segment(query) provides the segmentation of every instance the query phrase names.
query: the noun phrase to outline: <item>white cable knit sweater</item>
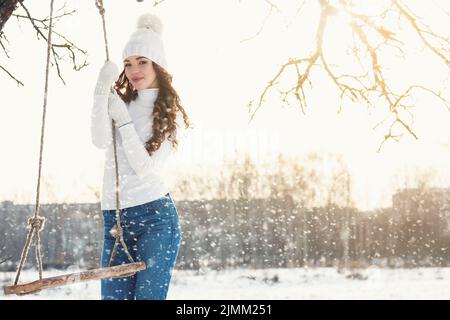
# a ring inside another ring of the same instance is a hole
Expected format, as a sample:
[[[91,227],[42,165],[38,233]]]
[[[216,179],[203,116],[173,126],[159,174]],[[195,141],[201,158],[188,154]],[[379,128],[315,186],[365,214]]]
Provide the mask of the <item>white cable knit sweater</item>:
[[[157,151],[150,157],[144,146],[151,136],[153,107],[158,93],[158,89],[145,89],[138,92],[137,99],[129,103],[128,110],[133,123],[123,126],[117,130],[117,152],[119,171],[119,185],[120,205],[121,209],[143,204],[160,198],[169,192],[161,174],[164,165],[169,156],[173,151],[172,143],[166,138]],[[91,115],[91,128],[92,142],[96,147],[105,149],[105,162],[101,201],[101,210],[116,210],[115,177],[114,148],[113,150],[111,119],[108,113],[108,95],[94,95],[94,103]],[[178,112],[177,123],[181,125],[182,115]]]

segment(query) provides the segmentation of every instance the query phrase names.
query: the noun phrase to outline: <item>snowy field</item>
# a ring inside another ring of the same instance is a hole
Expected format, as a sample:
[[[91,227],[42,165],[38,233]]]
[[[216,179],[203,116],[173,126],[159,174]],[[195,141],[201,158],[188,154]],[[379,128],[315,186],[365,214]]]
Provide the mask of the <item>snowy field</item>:
[[[243,269],[223,271],[213,271],[201,272],[174,270],[173,280],[167,299],[178,300],[213,300],[228,299],[232,300],[243,299],[272,299],[276,300],[305,299],[309,300],[320,299],[342,299],[346,300],[357,299],[417,299],[424,300],[429,299],[444,300],[450,300],[450,268],[386,269],[372,267],[367,269],[355,270],[352,278],[350,272],[338,273],[336,269],[330,268],[298,269],[271,269],[259,270]],[[0,299],[50,299],[69,300],[77,299],[92,300],[99,299],[99,281],[92,281],[43,291],[32,295],[22,296],[5,296],[2,289]],[[12,282],[16,274],[0,272],[0,283],[2,287]],[[27,280],[36,280],[37,272],[27,271],[21,275],[21,282]],[[52,272],[46,271],[43,276],[50,276],[62,274],[61,270]],[[76,272],[79,270],[71,270],[68,272]]]

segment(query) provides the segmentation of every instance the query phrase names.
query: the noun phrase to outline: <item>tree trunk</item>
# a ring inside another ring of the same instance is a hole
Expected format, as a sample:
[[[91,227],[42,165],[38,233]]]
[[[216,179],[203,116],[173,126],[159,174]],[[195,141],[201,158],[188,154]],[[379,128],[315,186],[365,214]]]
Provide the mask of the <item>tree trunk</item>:
[[[5,24],[10,17],[13,12],[17,7],[18,0],[0,0],[0,31],[2,30]]]

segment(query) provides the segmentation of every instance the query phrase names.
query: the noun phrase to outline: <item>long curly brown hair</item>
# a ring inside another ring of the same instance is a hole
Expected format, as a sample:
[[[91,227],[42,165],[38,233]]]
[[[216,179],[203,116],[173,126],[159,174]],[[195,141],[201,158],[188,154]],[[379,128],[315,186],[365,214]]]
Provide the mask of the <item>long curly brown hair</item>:
[[[177,113],[181,112],[183,117],[186,130],[190,125],[189,118],[180,103],[180,99],[176,91],[172,85],[172,76],[163,68],[157,64],[152,62],[159,85],[158,95],[155,102],[152,117],[153,121],[151,138],[146,142],[145,147],[150,156],[159,149],[167,134],[169,133],[168,140],[172,142],[173,147],[177,148],[178,142],[176,138],[177,126],[181,125],[176,122]],[[125,103],[129,103],[137,98],[138,94],[131,84],[125,74],[125,70],[123,70],[115,84],[114,88]]]

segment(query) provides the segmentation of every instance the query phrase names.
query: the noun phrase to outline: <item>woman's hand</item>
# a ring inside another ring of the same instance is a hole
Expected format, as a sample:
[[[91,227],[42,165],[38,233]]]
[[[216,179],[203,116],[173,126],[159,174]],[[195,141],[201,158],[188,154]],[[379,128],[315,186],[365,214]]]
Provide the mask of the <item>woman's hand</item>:
[[[132,123],[132,120],[129,114],[127,107],[125,103],[117,94],[109,93],[108,102],[108,108],[109,115],[115,122],[116,127],[120,127],[126,124],[131,123]]]
[[[98,95],[107,95],[110,91],[110,89],[112,85],[117,79],[119,75],[118,67],[117,66],[114,62],[110,61],[106,61],[99,73],[95,90],[95,94]]]

